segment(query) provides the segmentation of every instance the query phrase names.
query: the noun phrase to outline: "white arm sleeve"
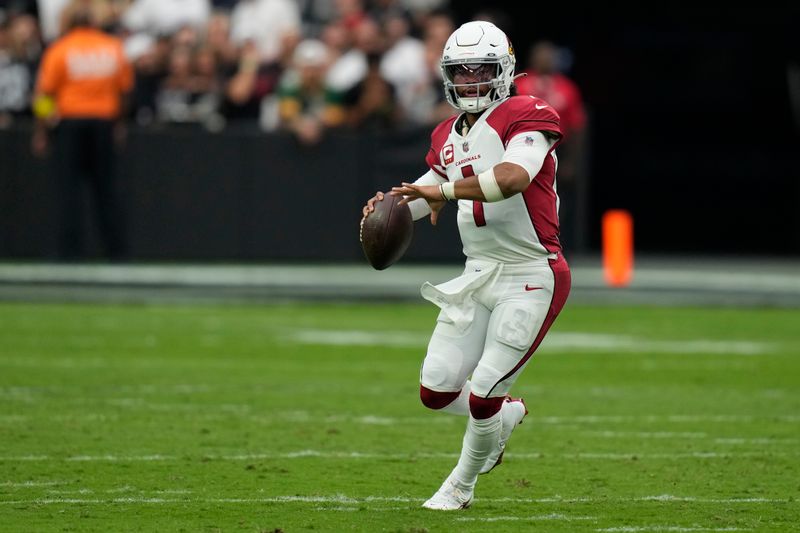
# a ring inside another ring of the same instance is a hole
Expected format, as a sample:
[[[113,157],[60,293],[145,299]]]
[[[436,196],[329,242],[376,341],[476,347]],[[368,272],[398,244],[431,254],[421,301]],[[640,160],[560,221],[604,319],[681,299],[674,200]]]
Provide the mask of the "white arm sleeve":
[[[521,133],[515,136],[508,142],[502,161],[516,164],[524,168],[528,173],[530,182],[539,173],[548,154],[556,140],[547,137],[539,131]]]
[[[418,220],[430,214],[431,210],[429,205],[425,199],[420,198],[409,202],[408,205],[412,215],[413,220]],[[438,185],[446,181],[432,170],[429,171],[416,180],[413,184],[420,185]]]

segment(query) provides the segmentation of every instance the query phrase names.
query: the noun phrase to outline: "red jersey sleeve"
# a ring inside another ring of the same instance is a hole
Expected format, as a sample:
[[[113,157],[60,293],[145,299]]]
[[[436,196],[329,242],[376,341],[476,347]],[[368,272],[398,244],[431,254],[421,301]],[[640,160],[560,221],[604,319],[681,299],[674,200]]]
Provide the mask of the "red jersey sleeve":
[[[561,138],[562,134],[559,115],[548,103],[541,99],[530,95],[522,95],[509,98],[494,110],[487,120],[488,124],[500,135],[504,147],[516,134],[533,131],[551,132]]]
[[[425,159],[430,169],[435,172],[443,178],[447,179],[446,169],[440,156],[451,131],[453,123],[457,117],[453,116],[439,124],[433,131],[431,135],[431,146],[427,154]]]

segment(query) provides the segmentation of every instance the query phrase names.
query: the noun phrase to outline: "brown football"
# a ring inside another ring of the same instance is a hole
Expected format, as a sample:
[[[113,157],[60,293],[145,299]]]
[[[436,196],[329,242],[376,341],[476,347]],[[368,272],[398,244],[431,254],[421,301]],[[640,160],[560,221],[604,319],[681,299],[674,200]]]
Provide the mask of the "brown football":
[[[360,239],[363,251],[371,266],[377,270],[386,269],[400,259],[406,251],[413,237],[413,221],[408,205],[397,205],[403,197],[385,194],[383,200],[375,203],[375,210],[366,217],[362,219],[360,229]]]

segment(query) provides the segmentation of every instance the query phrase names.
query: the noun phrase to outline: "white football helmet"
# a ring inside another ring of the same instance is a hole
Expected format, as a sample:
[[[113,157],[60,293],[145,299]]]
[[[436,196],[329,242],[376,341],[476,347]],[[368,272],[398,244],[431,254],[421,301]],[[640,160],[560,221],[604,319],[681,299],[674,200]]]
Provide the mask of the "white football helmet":
[[[490,22],[474,21],[463,24],[448,38],[443,51],[441,63],[446,99],[453,107],[471,113],[477,113],[487,108],[493,103],[509,97],[514,76],[515,60],[513,48],[505,33]],[[459,94],[459,87],[474,94],[465,95]],[[459,84],[455,80],[459,73],[461,79]],[[468,78],[470,83],[463,82],[463,78]]]

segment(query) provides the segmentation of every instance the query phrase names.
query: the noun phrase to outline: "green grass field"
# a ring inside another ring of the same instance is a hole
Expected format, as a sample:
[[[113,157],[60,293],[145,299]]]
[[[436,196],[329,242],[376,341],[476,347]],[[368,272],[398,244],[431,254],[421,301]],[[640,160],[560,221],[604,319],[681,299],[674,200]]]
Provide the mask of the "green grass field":
[[[428,411],[418,402],[418,370],[437,310],[426,305],[131,306],[1,304],[0,321],[0,531],[46,531],[395,531],[399,532],[502,531],[800,531],[800,310],[636,308],[567,306],[541,350],[512,390],[525,398],[532,412],[513,434],[503,466],[480,478],[471,510],[440,514],[419,508],[455,464],[466,419]]]

